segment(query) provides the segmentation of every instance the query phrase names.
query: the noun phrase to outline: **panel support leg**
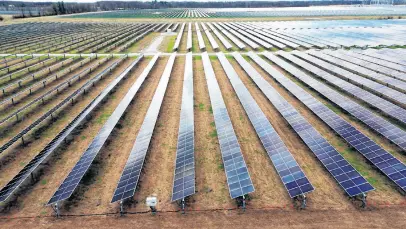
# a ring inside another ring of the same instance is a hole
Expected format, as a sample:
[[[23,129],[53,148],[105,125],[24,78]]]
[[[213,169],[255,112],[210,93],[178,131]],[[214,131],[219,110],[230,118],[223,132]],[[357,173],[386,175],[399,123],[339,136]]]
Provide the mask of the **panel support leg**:
[[[151,211],[152,215],[156,215],[157,210],[154,206],[150,206]]]
[[[246,203],[245,196],[242,196],[242,207],[244,213],[246,210]]]
[[[124,212],[123,201],[120,201],[120,216],[123,216],[124,214]]]
[[[365,193],[363,193],[360,195],[361,203],[362,201],[361,208],[365,208],[367,204],[367,200],[366,199],[367,197]]]
[[[58,203],[54,204],[56,205],[51,205],[51,206],[54,211],[57,218],[60,218],[60,213],[58,205]]]
[[[183,198],[181,202],[182,214],[185,214],[185,199]]]

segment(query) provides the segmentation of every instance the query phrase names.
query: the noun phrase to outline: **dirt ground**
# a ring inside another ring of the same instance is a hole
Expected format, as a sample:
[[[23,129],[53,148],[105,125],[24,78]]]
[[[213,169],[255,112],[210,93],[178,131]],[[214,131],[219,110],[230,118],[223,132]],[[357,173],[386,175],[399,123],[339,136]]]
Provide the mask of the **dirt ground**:
[[[405,198],[393,186],[389,180],[374,169],[356,152],[351,149],[309,110],[251,60],[251,65],[287,100],[334,146],[364,174],[376,189],[368,195],[368,206],[365,210],[358,207],[359,203],[349,199],[312,153],[234,59],[228,58],[247,88],[298,162],[316,189],[308,195],[308,206],[306,210],[296,210],[262,145],[220,63],[216,58],[210,58],[255,188],[247,203],[247,209],[244,213],[229,196],[218,140],[216,134],[210,100],[201,58],[196,55],[193,60],[194,88],[196,193],[188,199],[185,215],[180,214],[178,204],[170,202],[181,104],[185,56],[178,56],[175,62],[137,190],[132,202],[125,205],[126,215],[119,217],[119,205],[110,203],[115,188],[167,62],[169,57],[160,57],[138,93],[108,140],[72,198],[64,202],[61,208],[62,219],[56,219],[51,208],[44,206],[121,100],[149,62],[151,58],[144,58],[134,70],[93,114],[85,125],[77,130],[72,140],[52,155],[34,184],[19,191],[16,200],[5,206],[0,215],[0,228],[68,228],[74,225],[81,228],[104,228],[125,227],[144,228],[148,227],[159,228],[187,227],[194,228],[304,228],[379,228],[384,227],[405,228],[406,206]],[[77,114],[134,59],[127,59],[112,74],[101,81],[71,107],[67,107],[52,124],[47,125],[34,135],[27,146],[18,145],[4,154],[0,168],[0,187],[5,184]],[[404,160],[406,155],[342,112],[338,113],[372,138],[377,139],[380,145]],[[157,194],[159,202],[157,207],[160,212],[152,217],[144,203],[146,196]],[[304,88],[327,105],[334,106],[309,89]],[[7,137],[2,134],[0,141],[4,142]],[[39,107],[39,114],[47,108]],[[66,93],[75,89],[73,85]]]

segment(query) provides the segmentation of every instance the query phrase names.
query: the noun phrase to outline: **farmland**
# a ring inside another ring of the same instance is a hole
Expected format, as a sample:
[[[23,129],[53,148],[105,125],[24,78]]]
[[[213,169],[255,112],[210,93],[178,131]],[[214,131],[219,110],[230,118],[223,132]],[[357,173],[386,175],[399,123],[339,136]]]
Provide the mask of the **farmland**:
[[[146,10],[137,16],[142,20],[125,22],[87,21],[96,14],[86,14],[46,22],[29,21],[0,26],[0,225],[10,228],[30,227],[34,228],[77,225],[84,228],[134,225],[134,227],[177,227],[192,224],[194,228],[211,227],[281,227],[360,228],[383,227],[390,223],[395,228],[404,228],[406,179],[406,42],[406,20],[319,20],[277,21],[223,20],[210,11],[211,10],[165,10],[165,14],[178,19],[163,22],[150,18],[151,11]],[[157,197],[156,215],[150,215],[153,210],[145,204],[146,198]],[[110,12],[108,18],[134,17],[133,12]]]

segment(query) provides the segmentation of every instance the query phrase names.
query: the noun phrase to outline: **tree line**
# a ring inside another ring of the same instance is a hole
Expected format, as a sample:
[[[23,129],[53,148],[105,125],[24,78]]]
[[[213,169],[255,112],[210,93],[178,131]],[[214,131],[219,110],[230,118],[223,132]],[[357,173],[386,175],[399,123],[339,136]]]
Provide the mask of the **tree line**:
[[[303,7],[316,6],[339,5],[352,5],[369,4],[371,0],[331,0],[309,1],[228,1],[208,2],[186,1],[181,2],[155,1],[101,1],[94,3],[67,3],[62,1],[58,2],[34,2],[12,1],[0,0],[0,11],[14,11],[19,13],[14,15],[15,18],[34,17],[53,15],[61,15],[79,13],[99,11],[142,9],[180,8],[244,8],[248,7],[253,8],[276,7]],[[405,4],[406,0],[394,0],[394,4]]]

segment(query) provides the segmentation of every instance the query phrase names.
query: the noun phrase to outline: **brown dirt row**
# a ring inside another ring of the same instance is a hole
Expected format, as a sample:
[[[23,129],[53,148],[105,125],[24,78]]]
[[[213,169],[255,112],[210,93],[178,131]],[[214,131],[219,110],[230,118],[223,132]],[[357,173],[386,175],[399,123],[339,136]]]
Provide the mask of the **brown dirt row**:
[[[192,196],[192,203],[190,207],[197,210],[210,208],[228,208],[235,207],[235,202],[230,197],[227,186],[226,176],[224,172],[219,144],[216,134],[210,99],[207,86],[202,60],[197,58],[193,60],[194,78],[194,100],[195,148],[196,186],[197,193]]]
[[[127,53],[141,52],[144,49],[152,42],[153,38],[154,38],[160,33],[156,32],[152,32],[140,40],[136,42],[131,46],[127,49],[122,51],[122,52]]]
[[[386,228],[389,224],[391,228],[404,228],[406,225],[404,219],[406,215],[404,208],[389,208],[373,211],[331,210],[327,212],[323,210],[307,211],[296,211],[288,212],[276,209],[266,210],[261,209],[255,210],[249,210],[243,214],[236,211],[193,212],[188,212],[185,216],[175,212],[159,213],[155,216],[151,216],[149,213],[143,214],[128,215],[121,217],[116,215],[110,216],[104,216],[66,217],[61,219],[49,218],[36,218],[4,219],[0,221],[0,225],[5,229],[26,228],[72,228],[72,226],[83,228],[98,228],[102,229],[119,228],[125,228],[130,226],[133,228],[177,228],[181,227],[194,228],[233,228],[237,229],[254,228],[275,228],[279,229],[292,228],[320,228],[324,229],[329,228],[346,229],[353,228],[355,229]]]

